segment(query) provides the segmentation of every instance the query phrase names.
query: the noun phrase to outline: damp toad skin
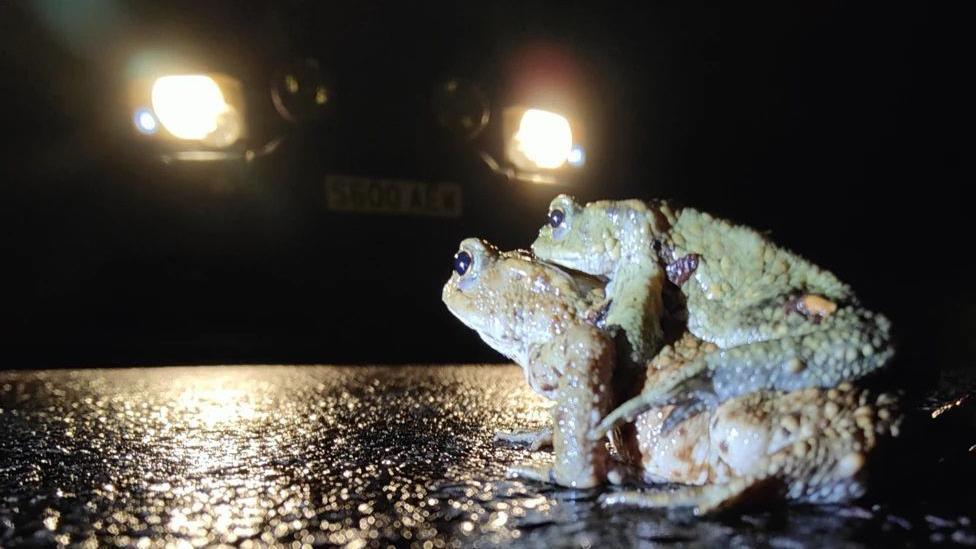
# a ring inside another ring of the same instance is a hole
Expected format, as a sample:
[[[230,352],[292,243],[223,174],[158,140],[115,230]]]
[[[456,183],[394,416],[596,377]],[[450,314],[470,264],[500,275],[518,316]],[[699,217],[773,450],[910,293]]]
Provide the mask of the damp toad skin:
[[[842,382],[856,380],[888,364],[894,355],[888,319],[861,306],[851,289],[831,273],[781,247],[759,232],[691,208],[676,208],[667,202],[601,201],[581,205],[567,195],[557,196],[550,205],[549,223],[541,228],[531,250],[541,259],[608,279],[605,302],[596,305],[590,315],[603,310],[603,328],[622,331],[631,350],[631,359],[639,363],[651,360],[665,344],[660,322],[664,315],[663,294],[668,287],[680,293],[687,330],[694,336],[715,346],[715,351],[699,356],[669,378],[671,385],[661,385],[644,394],[633,410],[666,404],[679,405],[673,422],[706,409],[712,409],[730,398],[763,389],[791,391],[810,387],[831,388]]]
[[[515,471],[524,476],[580,488],[597,486],[605,481],[609,456],[604,441],[591,440],[591,433],[614,404],[611,380],[615,359],[614,346],[602,331],[583,320],[587,310],[605,298],[601,281],[582,275],[573,275],[535,260],[529,253],[520,251],[502,252],[485,241],[471,237],[462,242],[455,257],[454,271],[443,288],[442,299],[452,313],[481,336],[486,343],[520,365],[530,386],[539,394],[554,401],[551,431],[503,437],[533,442],[538,447],[551,440],[556,458],[550,468],[520,467]]]
[[[789,392],[763,390],[728,399],[714,410],[679,421],[670,431],[666,428],[676,407],[670,405],[648,410],[634,418],[635,440],[644,481],[651,483],[678,483],[686,485],[670,492],[624,490],[603,496],[604,503],[656,507],[691,507],[699,514],[716,511],[760,497],[812,503],[842,503],[865,495],[869,460],[885,440],[898,436],[902,419],[895,396],[884,393],[876,394],[844,382],[831,389],[810,388]],[[647,388],[652,386],[697,356],[715,351],[714,346],[687,333],[663,349],[648,366]]]

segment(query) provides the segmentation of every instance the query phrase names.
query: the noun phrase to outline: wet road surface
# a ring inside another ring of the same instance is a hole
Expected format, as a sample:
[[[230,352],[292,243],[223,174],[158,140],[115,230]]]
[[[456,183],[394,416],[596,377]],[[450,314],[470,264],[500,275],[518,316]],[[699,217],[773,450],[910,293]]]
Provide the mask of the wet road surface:
[[[594,502],[597,494],[505,479],[505,468],[520,461],[545,460],[548,454],[492,442],[494,431],[541,428],[546,418],[545,402],[531,393],[515,366],[401,367],[303,367],[265,366],[37,371],[0,374],[0,547],[76,544],[95,546],[311,545],[452,547],[489,546],[751,545],[785,547],[883,545],[976,544],[974,507],[956,502],[917,504],[907,510],[886,504],[818,508],[794,507],[718,519],[696,520],[683,513],[601,508]],[[960,483],[972,485],[973,475]]]

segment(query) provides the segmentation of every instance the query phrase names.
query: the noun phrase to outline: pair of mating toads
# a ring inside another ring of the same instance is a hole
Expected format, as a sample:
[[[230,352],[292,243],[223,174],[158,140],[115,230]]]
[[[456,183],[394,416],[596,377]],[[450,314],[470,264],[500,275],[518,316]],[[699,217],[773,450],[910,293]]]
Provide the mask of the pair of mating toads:
[[[581,205],[566,195],[556,197],[531,251],[502,252],[480,238],[462,241],[442,297],[449,310],[494,348],[520,364],[532,389],[554,402],[551,431],[509,435],[505,438],[553,445],[555,457],[551,468],[517,467],[514,475],[581,488],[622,481],[624,471],[638,470],[644,482],[683,484],[677,490],[612,491],[602,501],[653,507],[692,507],[698,514],[718,510],[758,492],[805,502],[844,502],[864,495],[867,461],[883,441],[897,436],[901,418],[895,397],[858,387],[858,380],[885,367],[894,356],[888,319],[861,307],[850,288],[830,273],[778,246],[757,232],[690,208],[679,208],[666,202],[602,201]],[[617,456],[612,458],[604,439],[608,436]]]

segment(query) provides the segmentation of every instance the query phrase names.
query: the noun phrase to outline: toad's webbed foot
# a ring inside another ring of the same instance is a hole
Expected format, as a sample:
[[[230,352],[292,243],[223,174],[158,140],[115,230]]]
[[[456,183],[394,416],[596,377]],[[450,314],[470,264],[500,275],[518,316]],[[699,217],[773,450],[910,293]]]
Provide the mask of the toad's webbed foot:
[[[712,388],[711,377],[707,370],[707,364],[701,360],[695,360],[683,366],[676,372],[669,372],[661,378],[648,379],[646,386],[642,393],[622,404],[608,414],[603,419],[589,434],[590,440],[601,440],[618,424],[634,421],[639,415],[652,409],[667,405],[679,405],[679,411],[684,404],[690,409],[683,413],[687,419],[699,411],[717,407],[720,402],[715,395]]]
[[[590,434],[592,440],[599,440],[619,423],[634,421],[638,416],[652,409],[664,406],[674,406],[662,425],[661,434],[668,435],[680,424],[700,413],[716,409],[723,401],[716,395],[709,371],[705,371],[697,375],[686,379],[667,389],[662,387],[657,390],[646,391],[623,404],[606,416]]]
[[[506,477],[551,484],[572,488],[586,489],[595,487],[603,482],[599,479],[577,475],[567,476],[565,472],[559,473],[558,464],[544,466],[529,464],[521,464],[509,467],[506,471]],[[625,471],[621,469],[615,472],[612,478],[620,478],[621,482],[631,477],[624,477]]]
[[[712,484],[701,486],[685,486],[672,491],[656,490],[641,491],[627,490],[603,494],[600,498],[600,503],[605,506],[623,505],[645,508],[663,508],[670,509],[691,507],[697,516],[714,513],[744,504],[756,503],[771,498],[782,497],[783,483],[774,477],[758,478],[739,477],[723,484]]]
[[[546,448],[551,448],[553,444],[553,433],[551,428],[546,428],[538,431],[520,432],[509,432],[499,431],[495,433],[494,440],[504,442],[516,444],[528,444],[531,451],[535,451]]]
[[[515,478],[544,483],[556,483],[555,470],[550,466],[541,466],[526,464],[510,466],[505,473],[508,478]]]
[[[661,435],[669,435],[678,425],[700,413],[713,411],[722,403],[715,392],[710,375],[706,372],[698,376],[687,379],[674,388],[664,400],[666,404],[675,405],[661,426]]]

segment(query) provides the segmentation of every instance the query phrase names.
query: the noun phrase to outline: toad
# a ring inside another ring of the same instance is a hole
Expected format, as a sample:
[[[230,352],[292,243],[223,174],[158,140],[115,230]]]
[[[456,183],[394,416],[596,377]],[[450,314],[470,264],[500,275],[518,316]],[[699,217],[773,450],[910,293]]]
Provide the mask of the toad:
[[[676,208],[667,202],[601,201],[581,205],[567,195],[558,195],[550,205],[547,224],[542,227],[531,248],[540,259],[607,279],[606,300],[593,306],[590,317],[602,317],[601,327],[624,332],[633,360],[643,362],[653,359],[665,343],[661,326],[665,289],[677,289],[689,334],[714,346],[714,350],[694,356],[659,384],[616,412],[632,420],[642,410],[667,404],[677,406],[665,430],[703,410],[711,410],[728,399],[759,390],[792,391],[807,388],[832,388],[845,381],[854,381],[889,364],[894,354],[888,319],[861,306],[850,287],[829,272],[779,246],[758,232],[691,208]]]
[[[663,404],[638,415],[623,437],[613,440],[617,453],[642,472],[643,481],[680,484],[676,490],[616,491],[603,495],[604,503],[659,507],[692,507],[698,514],[717,510],[759,493],[808,502],[843,502],[864,494],[865,463],[882,440],[897,435],[900,419],[893,396],[872,393],[842,381],[834,388],[808,388],[788,392],[764,389],[729,398],[708,412],[681,419],[670,432],[663,427],[677,407]],[[444,287],[442,297],[451,312],[480,335],[484,341],[522,366],[531,387],[556,403],[552,410],[554,461],[551,467],[515,467],[514,475],[576,487],[595,487],[615,477],[612,460],[603,439],[610,427],[627,419],[619,413],[613,421],[604,421],[615,402],[610,385],[616,358],[611,332],[594,326],[588,311],[605,298],[598,282],[538,260],[526,252],[502,252],[480,239],[466,239],[455,256],[454,271]],[[688,332],[664,347],[647,366],[649,372],[644,390],[651,390],[699,358],[717,352],[717,346]]]

